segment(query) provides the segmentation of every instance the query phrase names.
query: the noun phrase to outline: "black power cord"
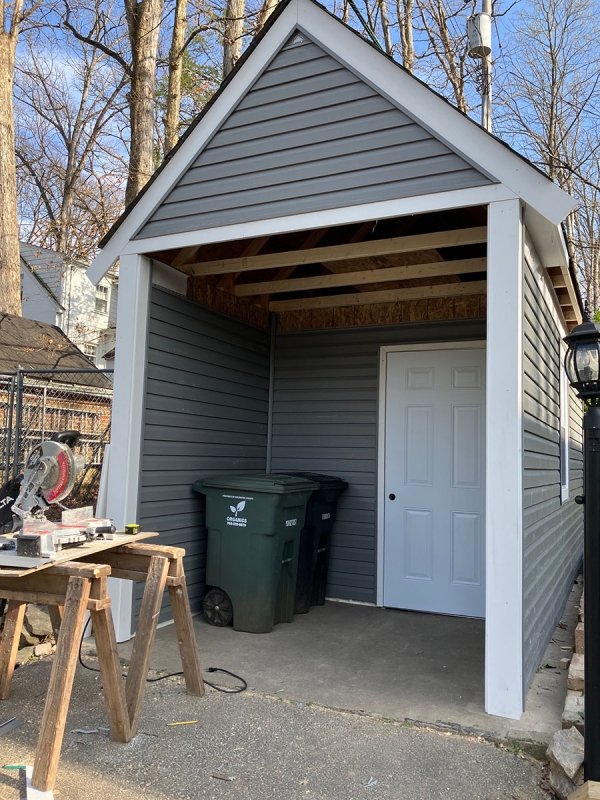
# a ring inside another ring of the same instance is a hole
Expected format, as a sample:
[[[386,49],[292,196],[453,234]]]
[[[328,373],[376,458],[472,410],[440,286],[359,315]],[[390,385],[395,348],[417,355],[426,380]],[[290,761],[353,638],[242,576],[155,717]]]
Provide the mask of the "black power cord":
[[[224,689],[210,682],[204,680],[205,684],[219,692],[227,694],[235,694],[240,693],[246,690],[248,685],[246,680],[239,676],[225,669],[212,667],[207,669],[207,672],[212,673],[218,672],[226,674],[240,681],[242,685],[233,689]],[[101,670],[90,666],[83,661],[82,652],[82,647],[83,641],[91,620],[90,617],[84,627],[79,646],[78,659],[81,666],[85,669],[100,674]],[[184,672],[176,672],[154,678],[146,678],[146,682],[152,683],[176,676],[183,676]],[[127,674],[123,672],[122,677],[126,678]]]

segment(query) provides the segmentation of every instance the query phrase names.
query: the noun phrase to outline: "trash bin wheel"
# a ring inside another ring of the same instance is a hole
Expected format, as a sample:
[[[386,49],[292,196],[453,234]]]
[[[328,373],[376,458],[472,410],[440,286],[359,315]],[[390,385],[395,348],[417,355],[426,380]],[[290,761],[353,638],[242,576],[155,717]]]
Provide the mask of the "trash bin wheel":
[[[219,627],[225,627],[231,624],[233,619],[233,607],[229,596],[222,590],[218,588],[213,588],[206,594],[203,604],[203,611],[207,621],[211,625]]]

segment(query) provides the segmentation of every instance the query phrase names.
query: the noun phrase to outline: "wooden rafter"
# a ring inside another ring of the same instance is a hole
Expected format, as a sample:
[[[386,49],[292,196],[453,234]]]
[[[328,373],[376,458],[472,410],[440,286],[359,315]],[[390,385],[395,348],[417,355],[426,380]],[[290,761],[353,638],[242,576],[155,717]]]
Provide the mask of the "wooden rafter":
[[[317,263],[325,263],[361,257],[387,255],[462,245],[485,243],[487,239],[487,228],[483,226],[472,228],[455,230],[378,240],[269,254],[204,262],[186,265],[186,270],[195,276],[200,276],[266,269],[281,268],[286,266]]]
[[[304,278],[277,280],[236,285],[233,290],[235,295],[239,297],[328,288],[360,285],[418,278],[424,278],[478,272],[484,272],[486,268],[486,258],[474,258],[443,262],[430,262],[396,267],[373,269],[364,271],[330,274]]]
[[[445,284],[359,293],[273,301],[269,303],[269,310],[275,312],[361,305],[393,302],[398,301],[445,297],[453,297],[469,295],[481,295],[486,293],[487,280],[459,283]]]

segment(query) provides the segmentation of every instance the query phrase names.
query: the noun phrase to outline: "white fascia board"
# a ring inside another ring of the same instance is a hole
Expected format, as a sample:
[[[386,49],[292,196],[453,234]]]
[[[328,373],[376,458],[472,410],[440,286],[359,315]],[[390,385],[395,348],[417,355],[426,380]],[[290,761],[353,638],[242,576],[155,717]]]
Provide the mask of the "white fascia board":
[[[364,77],[372,86],[429,128],[432,133],[446,142],[453,149],[485,172],[489,173],[554,224],[558,224],[572,211],[576,204],[572,197],[510,150],[490,136],[486,131],[435,94],[423,84],[379,53],[365,41],[324,12],[309,0],[298,0],[300,26],[307,34],[355,72]]]
[[[499,183],[485,186],[435,193],[414,197],[344,207],[323,211],[306,213],[257,221],[130,241],[124,249],[123,254],[148,253],[176,248],[228,241],[266,235],[272,235],[372,220],[481,205],[502,200],[518,199],[515,194]]]

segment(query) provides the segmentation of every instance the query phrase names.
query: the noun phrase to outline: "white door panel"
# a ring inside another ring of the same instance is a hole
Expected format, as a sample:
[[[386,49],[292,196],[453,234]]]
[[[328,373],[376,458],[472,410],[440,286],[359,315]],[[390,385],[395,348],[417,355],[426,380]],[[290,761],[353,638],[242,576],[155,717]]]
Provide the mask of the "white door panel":
[[[384,605],[394,607],[483,618],[485,609],[484,503],[485,349],[460,349],[398,352],[387,353],[386,418],[385,422]]]

